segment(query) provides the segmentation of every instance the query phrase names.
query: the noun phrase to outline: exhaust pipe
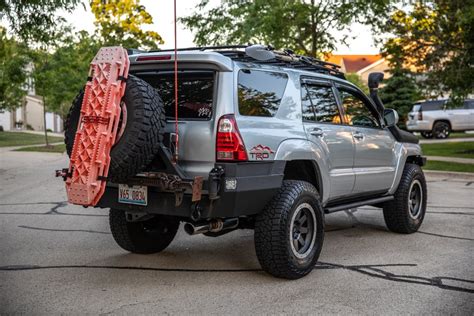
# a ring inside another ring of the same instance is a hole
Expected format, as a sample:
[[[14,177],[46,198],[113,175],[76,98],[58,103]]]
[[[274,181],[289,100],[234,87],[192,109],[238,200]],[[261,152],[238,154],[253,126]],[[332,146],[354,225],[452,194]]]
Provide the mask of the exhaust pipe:
[[[216,219],[202,224],[196,225],[196,226],[190,223],[186,223],[184,226],[184,230],[190,235],[194,235],[201,234],[209,232],[215,233],[220,232],[226,230],[237,228],[239,224],[239,218],[230,218],[228,219]]]

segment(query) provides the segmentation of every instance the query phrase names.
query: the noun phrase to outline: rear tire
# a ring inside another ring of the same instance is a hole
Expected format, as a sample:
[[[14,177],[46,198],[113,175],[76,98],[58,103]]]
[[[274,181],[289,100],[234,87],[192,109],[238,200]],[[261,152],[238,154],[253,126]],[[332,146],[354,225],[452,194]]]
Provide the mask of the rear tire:
[[[449,123],[441,121],[442,122],[436,122],[433,127],[432,132],[433,136],[437,139],[445,139],[449,137],[450,131],[450,127]]]
[[[174,238],[179,227],[179,220],[173,217],[167,216],[162,216],[158,215],[150,219],[144,221],[130,222],[127,221],[125,211],[115,209],[111,209],[109,215],[109,223],[113,238],[121,248],[133,253],[144,254],[150,254],[160,252],[167,248]]]
[[[426,139],[430,139],[433,138],[433,133],[431,132],[422,132],[420,133],[422,137]]]
[[[289,279],[299,279],[312,271],[319,257],[322,248],[324,236],[324,217],[322,208],[319,201],[319,195],[314,186],[307,182],[292,180],[284,180],[279,192],[261,213],[257,216],[255,224],[255,246],[257,257],[264,271],[274,276]]]
[[[383,211],[385,222],[389,230],[393,232],[408,234],[416,232],[422,224],[426,211],[427,193],[425,177],[420,166],[408,163],[405,167],[398,188],[394,195],[395,199],[384,204]]]
[[[126,112],[126,119],[123,132],[112,148],[110,154],[111,159],[108,177],[112,182],[121,183],[125,182],[131,177],[143,170],[152,160],[158,151],[159,147],[163,140],[166,121],[163,102],[154,88],[144,81],[132,75],[129,75],[126,84],[125,94],[121,101],[125,104]],[[76,97],[72,104],[64,125],[65,131],[65,142],[68,155],[71,156],[79,120],[84,94],[82,90]],[[122,115],[121,119],[125,117],[122,110]]]

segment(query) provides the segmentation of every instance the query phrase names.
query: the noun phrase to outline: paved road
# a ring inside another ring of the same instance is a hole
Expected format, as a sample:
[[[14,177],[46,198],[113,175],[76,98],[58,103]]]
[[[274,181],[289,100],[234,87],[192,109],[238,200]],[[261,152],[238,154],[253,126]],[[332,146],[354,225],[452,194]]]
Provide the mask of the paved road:
[[[472,315],[474,311],[474,179],[458,179],[442,176],[429,176],[429,206],[427,216],[419,234],[401,235],[387,232],[380,211],[369,207],[327,216],[327,233],[319,265],[308,277],[295,281],[278,280],[262,272],[255,257],[252,230],[237,231],[216,239],[200,236],[187,236],[182,231],[168,249],[160,254],[146,256],[127,253],[114,244],[107,223],[107,211],[66,205],[62,182],[52,177],[54,170],[66,166],[64,155],[14,152],[0,154],[0,314],[15,313],[36,314],[83,313],[142,314],[160,313],[179,314],[269,314],[280,313],[326,314],[330,313],[349,314],[459,314]]]

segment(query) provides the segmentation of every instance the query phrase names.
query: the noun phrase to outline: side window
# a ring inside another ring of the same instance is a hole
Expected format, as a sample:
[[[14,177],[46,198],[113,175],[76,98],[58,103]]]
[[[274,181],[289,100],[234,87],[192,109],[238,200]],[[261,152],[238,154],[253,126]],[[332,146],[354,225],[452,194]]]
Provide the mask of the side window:
[[[331,86],[312,84],[302,84],[302,110],[303,120],[307,121],[328,123],[341,124],[341,118],[336,99],[332,90]]]
[[[247,116],[256,116],[271,117],[275,115],[278,109],[286,87],[288,79],[287,75],[283,73],[244,69],[244,70],[239,71],[238,77],[238,92],[239,114]]]
[[[371,111],[362,99],[355,93],[349,90],[339,88],[341,98],[343,107],[345,112],[346,119],[350,125],[362,127],[380,127],[380,125],[377,118]]]
[[[474,110],[474,100],[468,100],[464,101],[464,108],[467,109]]]

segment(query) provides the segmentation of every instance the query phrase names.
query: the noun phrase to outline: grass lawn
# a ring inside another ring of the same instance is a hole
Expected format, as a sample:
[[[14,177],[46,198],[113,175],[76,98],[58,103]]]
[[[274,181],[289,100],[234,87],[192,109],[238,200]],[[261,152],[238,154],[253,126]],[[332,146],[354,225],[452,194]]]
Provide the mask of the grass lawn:
[[[15,150],[15,151],[30,152],[44,152],[61,153],[65,152],[66,148],[65,149],[65,144],[60,144],[58,145],[50,145],[49,147],[43,146],[39,146],[23,147]]]
[[[0,132],[0,147],[17,146],[30,145],[39,144],[43,144],[45,143],[44,139],[44,135],[33,134],[29,133],[21,132]],[[61,137],[48,136],[49,142],[62,142],[64,139]]]
[[[428,160],[426,165],[422,169],[429,170],[449,171],[460,172],[465,172],[474,173],[474,164],[464,164],[448,162],[436,161],[432,161]]]
[[[422,149],[424,155],[429,156],[444,156],[449,157],[470,158],[474,158],[474,142],[458,142],[454,143],[447,143],[425,144],[421,144]]]

